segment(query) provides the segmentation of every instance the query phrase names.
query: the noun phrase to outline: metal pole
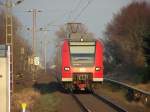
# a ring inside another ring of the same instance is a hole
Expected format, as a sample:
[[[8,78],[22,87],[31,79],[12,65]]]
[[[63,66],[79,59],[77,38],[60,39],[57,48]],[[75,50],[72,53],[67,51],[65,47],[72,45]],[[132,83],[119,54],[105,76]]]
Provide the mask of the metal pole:
[[[33,47],[32,45],[33,59],[33,61],[35,56],[36,50],[36,41],[37,43],[36,38],[36,20],[37,12],[41,12],[36,9],[33,9],[32,12],[33,20],[32,33],[33,38],[32,43]],[[35,77],[36,67],[33,62],[33,79],[35,82]]]
[[[49,42],[48,40],[48,43],[46,39],[47,31],[50,31],[48,30],[43,30],[45,31],[45,35],[44,42],[45,40],[44,44],[45,44],[44,52],[45,58],[44,56],[45,68],[45,72],[46,74],[47,64],[47,46]]]
[[[41,12],[41,10],[33,9],[26,12],[32,12],[32,54],[33,52],[32,57],[33,61],[34,62],[34,59],[36,51],[36,20],[37,12]],[[33,63],[32,67],[33,71],[33,79],[35,82],[35,74],[36,66],[33,64],[35,63]]]
[[[34,61],[35,51],[35,23],[36,15],[35,17],[36,10],[34,8],[32,13],[33,15],[33,27],[32,25],[33,29],[32,27],[33,39],[33,59]],[[35,81],[35,66],[33,62],[33,81]]]
[[[6,36],[6,45],[10,46],[10,85],[11,93],[12,93],[14,89],[13,82],[14,78],[13,80],[14,77],[13,70],[14,69],[13,66],[13,50],[14,44],[13,40],[14,42],[13,35],[13,18],[11,12],[12,7],[13,7],[19,4],[23,1],[25,0],[19,0],[15,3],[13,5],[12,0],[6,0],[5,4],[4,4],[6,8],[5,21],[6,26],[5,24],[6,28],[5,26],[6,34],[5,32]]]
[[[37,12],[43,12],[41,10],[33,9],[25,12],[31,12],[32,14],[32,50],[34,56],[36,52],[36,22]]]
[[[33,19],[32,22],[32,49],[33,55],[34,57],[35,49],[35,11],[37,10],[33,9],[32,14],[33,17],[31,18]]]
[[[34,55],[36,52],[36,30],[37,32],[36,27],[36,22],[37,12],[43,12],[41,10],[33,9],[25,12],[31,12],[32,14],[32,51]],[[27,30],[29,29],[31,28],[27,28]]]
[[[41,28],[40,32],[41,31],[44,31],[44,36],[45,34],[44,39],[44,45],[45,43],[44,48],[44,64],[45,71],[46,73],[47,64],[46,66],[47,58],[46,60],[47,56],[47,52],[46,54],[47,50],[47,43],[48,45],[46,38],[47,32],[51,30],[44,29],[46,28]]]
[[[13,25],[11,11],[12,6],[11,8],[12,1],[10,0],[6,0],[6,13],[5,17],[6,23],[6,30],[5,28],[6,32],[6,45],[10,45],[10,86],[11,92],[12,94],[14,89],[13,86]]]
[[[42,60],[43,54],[43,45],[42,47],[43,42],[41,40],[40,45],[41,46],[40,50],[41,56],[40,54],[41,62],[41,66],[44,60]]]
[[[45,54],[44,52],[45,56],[45,72],[46,74],[46,63],[47,59],[46,58],[47,58],[46,54],[47,56],[46,50],[47,52],[47,46],[46,37],[45,39]]]
[[[35,81],[35,68],[34,61],[35,53],[36,49],[35,51],[36,47],[35,45],[37,44],[35,42],[36,38],[36,34],[35,36],[36,30],[36,16],[37,10],[35,9],[33,9],[26,12],[32,12],[32,58],[33,62],[31,67],[33,72],[32,71],[33,77],[33,81]]]
[[[13,59],[13,52],[14,44],[13,40],[14,42],[13,35],[13,18],[11,12],[11,10],[13,6],[12,0],[6,0],[5,4],[4,4],[6,8],[5,19],[5,29],[6,27],[5,31],[6,30],[5,32],[6,36],[5,34],[6,38],[6,45],[10,46],[10,49],[8,46],[8,48],[10,51],[9,57],[8,61],[10,61],[8,64],[10,74],[9,79],[9,112],[11,109],[11,102],[12,104],[11,96],[14,90],[14,83],[13,85],[14,81],[14,74],[13,69],[14,71],[13,62],[14,62]],[[20,2],[16,1],[18,2],[14,5],[16,5],[22,2],[23,1],[18,1]]]

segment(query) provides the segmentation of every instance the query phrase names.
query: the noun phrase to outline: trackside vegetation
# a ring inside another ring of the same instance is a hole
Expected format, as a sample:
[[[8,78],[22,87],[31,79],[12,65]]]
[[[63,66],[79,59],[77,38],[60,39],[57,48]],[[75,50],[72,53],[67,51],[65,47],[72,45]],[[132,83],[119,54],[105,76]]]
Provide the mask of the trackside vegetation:
[[[104,39],[105,47],[105,54],[106,58],[105,63],[107,73],[108,72],[121,71],[121,70],[127,74],[129,74],[129,77],[132,78],[136,77],[135,81],[140,82],[146,83],[150,81],[150,29],[150,4],[146,2],[137,2],[137,1],[130,4],[129,4],[125,7],[124,7],[116,14],[114,14],[114,16],[107,26],[105,33],[105,41]]]

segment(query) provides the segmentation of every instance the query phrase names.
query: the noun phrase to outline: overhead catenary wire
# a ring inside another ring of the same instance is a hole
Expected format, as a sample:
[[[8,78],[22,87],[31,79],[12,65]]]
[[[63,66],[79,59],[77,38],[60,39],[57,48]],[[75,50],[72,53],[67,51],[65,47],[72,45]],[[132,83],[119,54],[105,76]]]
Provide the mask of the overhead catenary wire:
[[[77,9],[78,10],[79,7],[82,1],[83,0],[79,0],[79,1],[76,6],[73,10],[74,13]]]
[[[67,12],[64,13],[60,16],[57,18],[52,20],[51,22],[44,26],[45,27],[54,26],[58,26],[60,25],[55,25],[57,21],[61,20],[62,18],[63,17],[67,15],[69,13]]]
[[[75,13],[79,8],[80,7],[83,0],[79,0],[76,6],[70,11],[69,12],[67,11],[61,16],[56,19],[52,20],[51,22],[44,26],[45,27],[54,26],[52,25],[57,23],[56,22],[62,19],[62,17],[69,16],[69,20],[72,19],[72,17],[71,17],[73,13]],[[63,22],[65,23],[67,21],[69,21],[67,20],[65,21]],[[60,24],[59,26],[61,26]],[[57,26],[58,26],[59,25],[57,25]]]
[[[87,8],[94,0],[88,0],[87,4],[83,7],[76,17],[75,16],[74,21],[78,19],[81,15]]]
[[[80,5],[81,5],[82,0],[79,0],[79,1],[75,7],[75,8],[70,11],[69,14],[69,19],[73,19],[71,17],[73,13],[74,13],[78,10]]]
[[[79,0],[79,1],[75,7],[75,8],[68,12],[69,11],[67,11],[59,17],[51,21],[51,22],[44,26],[45,27],[54,26],[52,25],[57,23],[56,22],[62,19],[62,17],[69,16],[69,19],[71,19],[71,14],[77,11],[82,1],[83,0]],[[59,26],[61,26],[60,24]],[[67,21],[68,21],[68,20],[67,19]],[[57,25],[57,26],[58,26],[59,25]]]

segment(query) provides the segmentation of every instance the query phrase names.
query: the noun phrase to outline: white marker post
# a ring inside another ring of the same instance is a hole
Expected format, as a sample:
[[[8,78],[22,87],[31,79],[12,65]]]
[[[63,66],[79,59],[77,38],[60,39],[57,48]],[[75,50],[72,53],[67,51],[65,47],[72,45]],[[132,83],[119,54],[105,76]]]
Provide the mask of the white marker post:
[[[26,112],[26,110],[27,104],[25,103],[23,103],[21,104],[22,108],[22,112]]]

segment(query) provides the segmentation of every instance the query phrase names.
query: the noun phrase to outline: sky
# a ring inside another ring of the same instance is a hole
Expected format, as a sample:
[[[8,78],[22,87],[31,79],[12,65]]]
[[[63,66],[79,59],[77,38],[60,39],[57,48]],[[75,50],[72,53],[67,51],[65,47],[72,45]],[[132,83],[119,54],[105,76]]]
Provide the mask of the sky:
[[[73,19],[76,18],[76,21],[84,24],[88,27],[89,31],[93,32],[96,36],[96,37],[100,37],[103,38],[103,33],[105,29],[107,23],[112,20],[113,14],[114,14],[118,12],[123,6],[125,6],[131,2],[132,0],[24,0],[24,2],[12,9],[15,14],[21,21],[25,27],[31,27],[32,23],[32,18],[31,13],[24,12],[26,11],[34,8],[40,10],[42,10],[42,12],[38,13],[37,16],[37,29],[40,27],[47,26],[47,24],[52,23],[55,25],[62,25],[67,22],[68,22]],[[58,28],[56,27],[49,26],[48,29],[56,30]],[[86,6],[88,2],[88,1],[90,1],[90,3],[87,8]],[[86,7],[81,14],[80,15],[81,10],[85,7]],[[15,1],[17,0],[13,0]]]
[[[62,25],[75,19],[77,21],[75,22],[80,22],[84,24],[88,27],[89,31],[95,34],[96,37],[104,38],[103,34],[108,23],[113,19],[113,15],[118,13],[122,7],[126,6],[130,3],[137,0],[24,0],[22,3],[14,7],[13,10],[14,15],[20,20],[23,26],[21,30],[20,31],[24,36],[27,40],[31,42],[32,38],[31,32],[26,30],[29,26],[30,29],[32,26],[32,14],[26,11],[33,9],[41,10],[43,12],[38,12],[36,22],[37,20],[37,37],[38,43],[45,38],[46,38],[51,41],[56,38],[55,33],[55,32],[59,27],[53,25]],[[44,32],[39,32],[38,29],[42,27],[46,27],[50,31],[46,33],[48,34],[44,34]],[[49,44],[51,45],[48,45],[50,53],[50,55],[53,54],[54,44]],[[15,2],[18,0],[13,0],[11,1]],[[145,1],[143,0],[138,0],[140,1]],[[38,48],[40,49],[39,45]],[[150,1],[150,0],[148,0],[146,1]]]

